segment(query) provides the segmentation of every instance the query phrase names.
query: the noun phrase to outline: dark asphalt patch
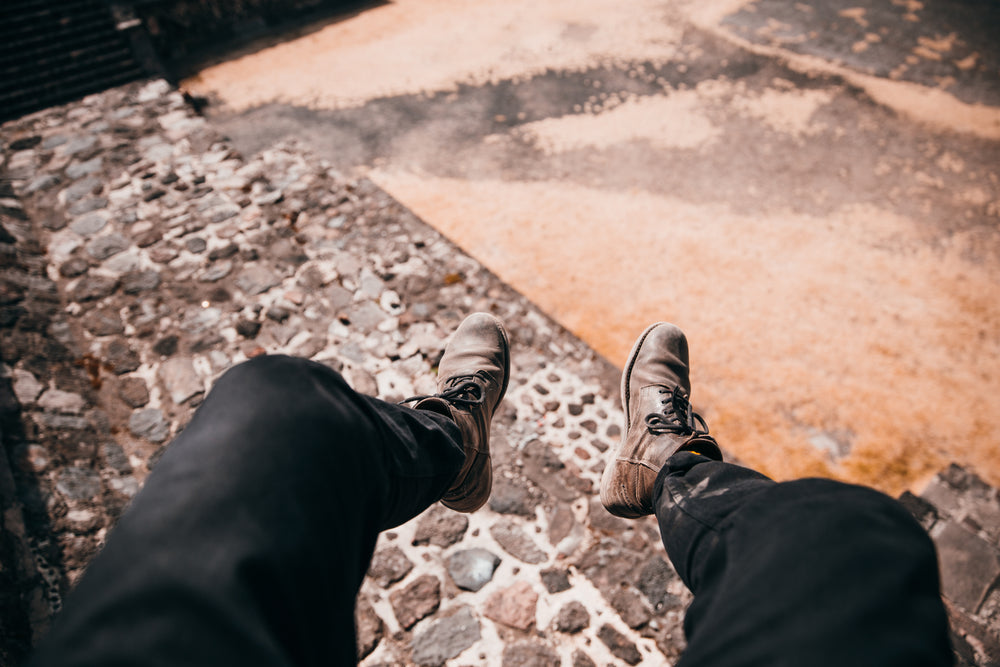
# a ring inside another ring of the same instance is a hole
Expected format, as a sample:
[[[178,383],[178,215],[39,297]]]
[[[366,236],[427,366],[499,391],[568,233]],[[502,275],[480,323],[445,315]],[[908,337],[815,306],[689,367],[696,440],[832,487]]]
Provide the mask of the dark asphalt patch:
[[[871,0],[829,0],[807,3],[796,0],[757,0],[722,21],[722,25],[736,35],[753,43],[780,47],[796,53],[817,56],[868,74],[943,88],[964,102],[998,106],[1000,102],[1000,4],[995,0],[894,0],[890,2]]]

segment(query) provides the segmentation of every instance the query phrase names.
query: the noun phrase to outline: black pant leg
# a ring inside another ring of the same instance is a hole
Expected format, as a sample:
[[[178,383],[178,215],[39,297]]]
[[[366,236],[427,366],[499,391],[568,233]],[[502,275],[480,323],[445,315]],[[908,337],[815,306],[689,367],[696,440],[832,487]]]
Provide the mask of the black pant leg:
[[[695,596],[684,623],[689,645],[678,666],[682,667],[788,666],[833,667],[868,665],[875,667],[951,666],[953,660],[947,632],[947,619],[940,596],[936,555],[931,539],[901,505],[875,490],[821,479],[808,479],[778,484],[754,471],[687,453],[672,456],[656,481],[655,506],[664,545],[675,567]]]
[[[219,381],[186,428],[170,446],[97,557],[93,560],[34,660],[34,665],[316,665],[355,663],[353,607],[379,532],[410,519],[441,497],[464,461],[458,428],[445,417],[385,403],[353,392],[338,374],[319,364],[285,356],[261,357],[231,369]]]

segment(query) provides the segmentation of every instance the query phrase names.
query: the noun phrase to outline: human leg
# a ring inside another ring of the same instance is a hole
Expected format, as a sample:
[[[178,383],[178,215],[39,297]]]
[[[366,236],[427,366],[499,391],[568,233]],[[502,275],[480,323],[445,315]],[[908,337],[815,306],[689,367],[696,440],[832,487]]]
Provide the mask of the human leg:
[[[627,421],[626,434],[605,471],[601,492],[605,506],[618,516],[633,517],[656,513],[666,550],[681,577],[696,596],[684,621],[689,645],[679,664],[724,667],[732,665],[946,665],[951,660],[944,609],[939,594],[935,552],[928,536],[896,501],[869,489],[816,479],[778,484],[753,470],[725,463],[704,421],[691,410],[687,344],[679,329],[663,323],[649,327],[633,348],[623,377],[622,395]]]
[[[778,484],[749,469],[683,451],[670,458],[657,479],[654,500],[663,543],[679,574],[695,596],[684,620],[688,645],[679,666],[798,665],[818,666],[868,665],[883,667],[952,664],[945,611],[940,597],[936,555],[930,538],[901,505],[875,490],[822,479],[808,479]]]
[[[236,665],[289,665],[350,664],[355,660],[354,603],[379,532],[409,519],[446,494],[461,500],[461,486],[470,451],[482,466],[490,418],[501,397],[508,347],[501,327],[478,318],[472,331],[463,324],[447,348],[441,369],[456,367],[449,361],[461,357],[464,366],[487,376],[436,403],[437,411],[410,409],[355,393],[336,372],[319,364],[287,357],[262,357],[236,367],[222,376],[186,429],[172,443],[76,589],[33,662],[37,665]],[[486,429],[468,429],[470,419]],[[456,378],[442,375],[440,386]],[[480,351],[479,365],[470,350]]]

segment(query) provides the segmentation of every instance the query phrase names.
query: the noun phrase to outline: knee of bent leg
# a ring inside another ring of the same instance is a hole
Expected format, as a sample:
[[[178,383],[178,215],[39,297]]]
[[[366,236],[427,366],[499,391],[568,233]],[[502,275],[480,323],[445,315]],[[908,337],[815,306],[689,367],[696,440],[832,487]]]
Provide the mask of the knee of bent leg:
[[[220,378],[219,383],[234,383],[247,384],[255,386],[264,386],[301,371],[311,362],[305,359],[283,355],[261,355],[238,364],[227,370]]]
[[[340,374],[330,368],[306,359],[284,355],[263,355],[239,364],[226,371],[216,384],[214,392],[236,394],[255,404],[265,404],[279,401],[283,404],[312,399],[320,389],[327,395],[351,391]]]
[[[869,544],[882,550],[888,546],[891,550],[909,554],[913,558],[936,558],[934,546],[930,537],[905,507],[894,499],[874,489],[827,480],[814,479],[790,482],[786,485],[799,500],[802,514],[798,519],[806,521],[811,525],[811,532],[833,536],[850,535],[859,547]]]

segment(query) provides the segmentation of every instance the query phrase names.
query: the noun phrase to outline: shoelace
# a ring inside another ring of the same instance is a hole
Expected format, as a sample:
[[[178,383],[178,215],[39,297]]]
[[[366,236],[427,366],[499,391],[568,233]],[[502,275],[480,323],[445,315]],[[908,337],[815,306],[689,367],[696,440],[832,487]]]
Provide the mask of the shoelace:
[[[459,407],[470,408],[484,403],[485,399],[482,387],[470,378],[474,376],[460,376],[450,380],[456,384],[437,394],[411,397],[399,402],[403,404],[430,398],[439,398]]]
[[[659,394],[670,394],[667,398],[662,399],[664,408],[662,412],[648,414],[645,418],[645,423],[650,433],[656,435],[670,434],[677,435],[707,435],[709,431],[707,424],[703,418],[693,411],[688,399],[678,386],[674,388],[672,392],[664,387],[659,390]]]

